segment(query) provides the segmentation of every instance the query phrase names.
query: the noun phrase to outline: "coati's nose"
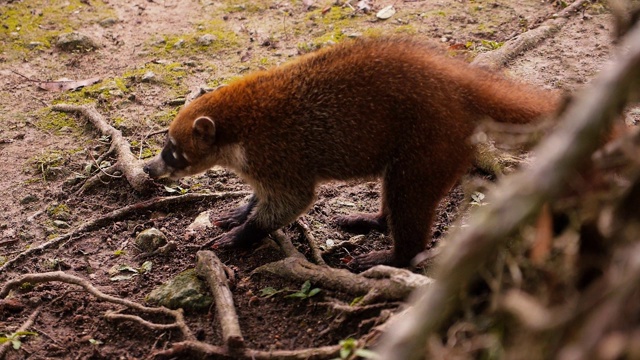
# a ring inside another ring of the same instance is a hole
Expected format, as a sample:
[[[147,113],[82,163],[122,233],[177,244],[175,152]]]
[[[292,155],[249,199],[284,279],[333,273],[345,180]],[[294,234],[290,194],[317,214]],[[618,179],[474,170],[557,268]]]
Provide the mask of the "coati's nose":
[[[149,166],[148,164],[143,167],[143,171],[147,174],[149,174],[150,171]]]

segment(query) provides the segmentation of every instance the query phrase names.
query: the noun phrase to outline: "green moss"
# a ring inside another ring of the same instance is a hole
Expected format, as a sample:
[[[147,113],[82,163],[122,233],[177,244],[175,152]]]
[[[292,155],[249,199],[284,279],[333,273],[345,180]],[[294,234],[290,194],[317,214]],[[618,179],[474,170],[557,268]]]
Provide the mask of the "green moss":
[[[49,48],[60,34],[80,29],[107,17],[115,17],[115,12],[101,0],[92,0],[90,5],[85,4],[80,0],[33,0],[21,2],[13,2],[2,5],[0,20],[4,24],[0,28],[0,38],[5,40],[0,42],[0,52],[11,61],[24,56],[28,52]]]
[[[48,132],[52,132],[60,135],[62,129],[70,129],[73,131],[77,131],[79,128],[75,118],[65,113],[52,111],[47,109],[45,109],[36,113],[38,120],[34,125],[39,129]]]
[[[54,217],[62,213],[70,213],[70,208],[65,204],[53,204],[46,209],[47,213],[50,217]]]
[[[162,111],[152,115],[151,117],[154,122],[162,126],[168,126],[171,122],[177,115],[180,108],[181,107],[176,107],[171,109]]]
[[[31,167],[35,170],[37,174],[41,175],[43,180],[47,181],[46,180],[56,176],[65,162],[65,157],[62,151],[54,150],[44,151],[40,154],[35,156],[28,160],[31,165]]]
[[[404,34],[413,35],[417,33],[417,32],[416,28],[412,25],[408,24],[404,25],[397,26],[394,30],[394,32],[398,34]]]
[[[234,32],[227,28],[227,24],[221,20],[210,20],[212,21],[203,22],[196,24],[196,28],[193,32],[185,34],[168,34],[162,35],[162,40],[156,40],[148,46],[149,50],[155,55],[159,55],[168,56],[172,55],[181,56],[193,54],[193,52],[206,52],[226,50],[231,50],[240,45],[240,37]],[[207,44],[198,41],[201,37],[208,34],[212,36],[211,42]]]
[[[307,15],[307,20],[309,20],[327,25],[330,24],[335,24],[339,23],[344,24],[344,21],[353,19],[355,15],[354,11],[348,7],[336,6],[332,6],[328,12],[320,8],[310,12]]]
[[[227,0],[224,9],[225,13],[235,13],[239,12],[256,13],[261,12],[267,9],[268,7],[267,5],[258,1],[229,0]]]

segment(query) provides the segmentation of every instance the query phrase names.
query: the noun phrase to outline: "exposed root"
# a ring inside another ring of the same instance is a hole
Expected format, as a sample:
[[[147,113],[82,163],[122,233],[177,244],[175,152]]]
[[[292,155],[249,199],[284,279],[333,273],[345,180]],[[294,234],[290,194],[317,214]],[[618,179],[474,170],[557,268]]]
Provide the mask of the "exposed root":
[[[20,261],[44,250],[57,245],[69,239],[78,235],[129,216],[133,213],[152,208],[163,206],[173,205],[197,201],[208,201],[247,196],[248,192],[241,191],[235,192],[214,193],[206,194],[199,194],[195,193],[169,197],[154,198],[121,208],[113,211],[81,225],[74,230],[68,233],[52,239],[37,246],[31,247],[27,250],[20,253],[0,266],[0,271],[5,271],[16,263]]]
[[[197,254],[197,264],[196,268],[198,275],[205,278],[213,295],[215,300],[216,312],[222,331],[222,336],[225,344],[228,348],[237,349],[245,346],[234,304],[232,294],[229,288],[226,267],[212,251],[199,251]]]
[[[134,190],[141,192],[152,188],[152,181],[143,171],[143,166],[142,161],[138,159],[131,153],[129,142],[123,137],[121,132],[110,125],[98,111],[92,106],[79,106],[64,104],[53,105],[52,110],[61,112],[72,113],[78,113],[86,117],[102,134],[110,136],[117,156],[117,161],[115,165],[123,174]]]
[[[126,299],[116,297],[103,293],[87,281],[82,278],[59,271],[54,272],[31,274],[26,274],[7,282],[0,290],[0,298],[5,298],[11,290],[16,288],[25,283],[37,284],[56,281],[80,286],[98,299],[104,301],[124,306],[137,311],[149,314],[163,315],[174,318],[175,322],[171,324],[153,324],[136,316],[111,313],[104,315],[108,318],[134,320],[144,325],[159,325],[158,329],[173,328],[177,328],[186,339],[193,340],[195,339],[191,331],[185,323],[182,310],[173,310],[162,307],[147,307]]]

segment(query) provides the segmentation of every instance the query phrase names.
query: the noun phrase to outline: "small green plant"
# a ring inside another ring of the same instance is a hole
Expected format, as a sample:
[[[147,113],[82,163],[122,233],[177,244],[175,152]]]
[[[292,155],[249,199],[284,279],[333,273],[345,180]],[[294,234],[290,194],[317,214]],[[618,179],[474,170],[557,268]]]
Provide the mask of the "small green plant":
[[[322,290],[318,288],[311,288],[311,284],[309,280],[305,281],[300,290],[292,290],[287,288],[280,290],[270,287],[265,288],[260,291],[260,296],[264,298],[269,298],[280,293],[293,292],[283,297],[288,298],[307,299],[316,295]]]
[[[373,351],[362,348],[358,348],[358,344],[356,340],[352,338],[348,338],[348,339],[340,341],[339,344],[341,346],[340,353],[340,357],[332,360],[342,360],[351,359],[356,356],[367,359],[379,359],[378,355]]]
[[[20,331],[8,335],[6,336],[0,336],[0,344],[3,344],[7,342],[11,342],[13,348],[16,350],[20,349],[22,343],[20,339],[23,336],[38,336],[38,333],[29,331]]]
[[[285,298],[295,298],[306,299],[314,296],[322,290],[318,288],[311,288],[311,284],[309,280],[307,280],[302,286],[300,290],[293,293],[285,296]]]

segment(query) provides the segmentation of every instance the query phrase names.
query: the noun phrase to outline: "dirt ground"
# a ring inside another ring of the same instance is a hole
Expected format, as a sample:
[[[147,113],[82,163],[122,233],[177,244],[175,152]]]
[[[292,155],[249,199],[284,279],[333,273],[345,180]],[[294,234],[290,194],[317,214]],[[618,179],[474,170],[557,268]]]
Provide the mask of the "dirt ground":
[[[349,7],[342,2],[318,1],[307,10],[305,1],[215,1],[29,0],[0,2],[0,190],[0,265],[28,248],[65,233],[112,210],[156,196],[175,195],[161,186],[154,193],[136,194],[123,179],[114,178],[79,195],[78,185],[97,168],[94,160],[109,148],[104,138],[83,119],[50,111],[52,103],[93,104],[132,143],[132,151],[146,159],[159,151],[163,141],[161,135],[144,140],[146,134],[166,127],[181,106],[181,100],[194,89],[215,87],[248,72],[281,64],[301,53],[352,37],[386,34],[408,34],[433,41],[470,60],[479,52],[489,50],[550,18],[562,8],[559,1],[371,1],[371,12],[357,11],[356,0]],[[195,265],[195,251],[185,245],[184,230],[201,211],[224,212],[244,199],[195,203],[139,213],[77,237],[16,265],[0,275],[0,283],[24,273],[60,270],[86,278],[104,292],[143,303],[150,291],[171,277]],[[96,301],[90,295],[61,283],[48,283],[14,294],[12,302],[0,306],[0,335],[12,334],[36,306],[45,305],[31,329],[40,335],[24,337],[21,349],[8,352],[7,359],[87,358],[124,359],[143,358],[177,340],[173,331],[152,331],[133,323],[107,321],[101,316],[115,305]],[[324,291],[309,300],[255,297],[265,287],[298,289],[301,285],[266,276],[250,276],[252,269],[284,256],[268,245],[247,251],[221,251],[220,259],[234,269],[240,282],[232,289],[247,345],[257,349],[295,349],[337,344],[341,339],[358,338],[369,331],[377,314],[363,313],[337,325],[332,322],[340,315],[319,304],[326,297],[350,301],[347,295]],[[510,62],[504,70],[506,75],[547,88],[576,91],[588,83],[612,57],[611,17],[600,1],[590,4],[557,33],[537,47]],[[319,189],[317,201],[305,218],[320,245],[352,238],[330,222],[335,215],[357,211],[375,211],[378,205],[378,183],[326,184]],[[147,228],[157,227],[180,246],[171,256],[152,258],[153,270],[125,281],[110,281],[109,269],[116,265],[142,266],[132,245],[136,234]],[[203,175],[182,180],[177,191],[190,192],[250,190],[231,173],[216,168]],[[187,321],[199,339],[215,345],[221,342],[213,311],[187,312]],[[440,239],[456,217],[463,195],[459,186],[441,203],[433,241]],[[72,30],[91,36],[100,46],[94,50],[68,52],[56,46],[57,37]],[[38,82],[63,79],[82,80],[97,77],[102,80],[81,90],[58,92],[39,89]],[[351,255],[391,245],[388,236],[373,232]],[[376,19],[376,11],[392,3],[397,12],[387,20]],[[217,228],[188,241],[197,245],[222,232]],[[328,260],[333,267],[341,267],[345,251]],[[297,244],[298,230],[288,227],[284,232]]]

